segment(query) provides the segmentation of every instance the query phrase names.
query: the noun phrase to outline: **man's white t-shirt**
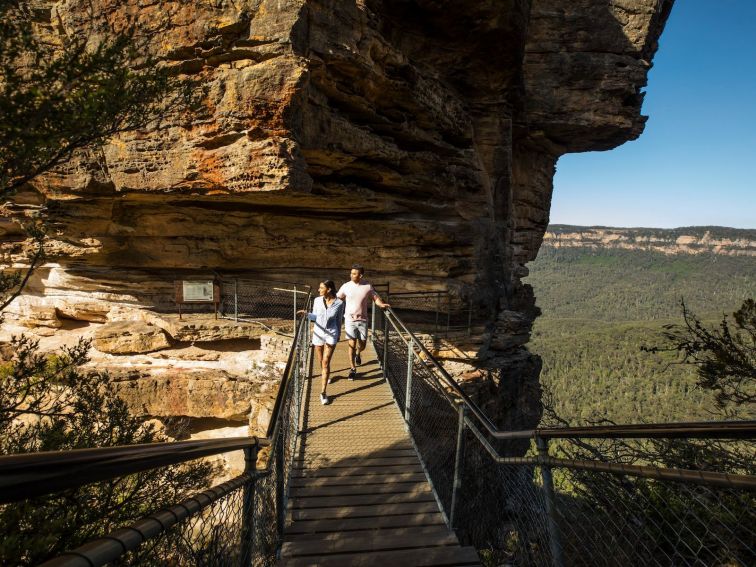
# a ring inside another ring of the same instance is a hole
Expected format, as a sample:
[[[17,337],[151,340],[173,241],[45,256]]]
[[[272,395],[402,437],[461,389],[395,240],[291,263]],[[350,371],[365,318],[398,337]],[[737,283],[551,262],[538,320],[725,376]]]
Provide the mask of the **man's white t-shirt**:
[[[338,298],[346,300],[345,316],[345,321],[368,321],[368,298],[373,299],[378,296],[376,292],[370,283],[363,281],[357,284],[350,280],[341,286],[336,295]]]

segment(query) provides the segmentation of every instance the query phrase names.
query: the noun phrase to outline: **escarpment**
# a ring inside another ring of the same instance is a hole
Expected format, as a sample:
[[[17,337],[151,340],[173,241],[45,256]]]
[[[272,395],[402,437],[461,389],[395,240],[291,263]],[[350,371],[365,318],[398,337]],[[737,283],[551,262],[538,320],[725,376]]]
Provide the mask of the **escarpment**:
[[[482,0],[459,2],[440,0],[245,0],[176,4],[171,26],[155,46],[164,62],[204,85],[203,110],[192,116],[176,116],[158,129],[122,134],[97,151],[82,152],[73,163],[37,180],[18,197],[47,203],[51,228],[47,264],[36,272],[28,296],[9,310],[9,324],[39,312],[38,328],[54,329],[61,319],[103,324],[123,320],[149,321],[153,305],[170,305],[176,274],[242,274],[247,278],[315,284],[325,276],[343,282],[352,262],[364,263],[369,281],[390,282],[392,291],[441,290],[472,303],[474,334],[454,346],[466,354],[458,372],[483,381],[478,400],[502,427],[532,427],[540,420],[539,359],[525,348],[536,310],[531,288],[521,283],[547,229],[555,161],[566,152],[609,149],[641,135],[645,118],[639,114],[648,70],[672,0]],[[78,0],[47,3],[61,33],[82,33]],[[5,243],[6,262],[19,261],[19,244]],[[93,0],[116,21],[124,8]],[[157,7],[134,2],[132,8],[148,13]]]

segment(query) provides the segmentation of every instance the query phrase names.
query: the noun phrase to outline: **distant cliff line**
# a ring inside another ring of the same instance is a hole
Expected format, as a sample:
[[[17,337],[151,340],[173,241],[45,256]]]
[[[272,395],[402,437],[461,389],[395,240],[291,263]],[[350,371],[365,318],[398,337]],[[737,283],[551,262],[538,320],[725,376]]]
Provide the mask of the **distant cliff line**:
[[[553,224],[549,225],[544,237],[543,246],[557,248],[615,249],[652,251],[667,254],[692,254],[711,253],[732,256],[745,256],[756,257],[756,229],[740,229],[713,226],[685,227],[670,229],[646,228],[619,228],[595,226],[589,227]]]

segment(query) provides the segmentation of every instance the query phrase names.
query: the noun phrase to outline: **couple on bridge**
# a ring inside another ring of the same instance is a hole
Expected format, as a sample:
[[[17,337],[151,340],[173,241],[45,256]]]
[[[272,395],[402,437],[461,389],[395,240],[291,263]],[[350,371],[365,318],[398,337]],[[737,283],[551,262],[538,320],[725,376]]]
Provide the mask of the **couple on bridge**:
[[[329,403],[327,391],[330,375],[330,362],[341,334],[342,319],[345,323],[345,331],[348,339],[350,367],[348,378],[353,381],[357,375],[357,366],[361,364],[361,353],[366,347],[367,336],[368,300],[372,299],[379,308],[390,307],[380,297],[371,284],[363,279],[364,267],[359,264],[352,264],[349,281],[343,284],[337,292],[333,280],[324,280],[319,283],[319,297],[314,300],[312,313],[307,313],[307,318],[315,323],[312,338],[312,342],[322,369],[321,376],[322,381],[320,399],[323,406]]]

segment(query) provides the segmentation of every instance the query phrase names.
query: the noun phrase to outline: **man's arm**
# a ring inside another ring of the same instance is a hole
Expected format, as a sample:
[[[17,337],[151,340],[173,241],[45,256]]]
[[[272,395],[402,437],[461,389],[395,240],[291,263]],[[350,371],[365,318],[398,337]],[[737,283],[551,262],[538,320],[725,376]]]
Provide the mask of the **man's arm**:
[[[377,306],[383,309],[390,307],[390,304],[384,302],[374,289],[372,289],[372,298],[374,302],[375,302]]]
[[[345,284],[342,284],[342,285],[336,293],[337,298],[342,300],[342,301],[346,299],[346,294],[344,291]]]

